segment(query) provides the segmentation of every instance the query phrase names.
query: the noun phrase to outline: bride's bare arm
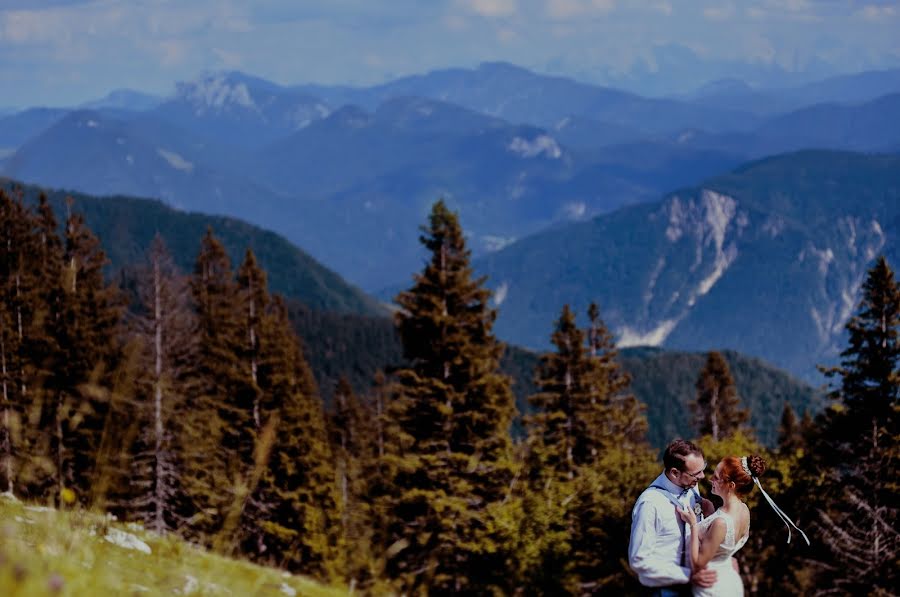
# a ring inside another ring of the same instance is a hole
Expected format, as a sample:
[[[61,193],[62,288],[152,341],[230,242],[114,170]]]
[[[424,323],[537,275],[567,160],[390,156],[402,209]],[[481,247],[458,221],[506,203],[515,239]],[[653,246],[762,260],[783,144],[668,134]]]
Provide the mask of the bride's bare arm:
[[[705,567],[714,556],[719,545],[724,541],[727,528],[724,520],[720,519],[714,520],[701,538],[696,517],[690,509],[679,510],[680,517],[691,527],[691,558],[692,570],[696,571]]]

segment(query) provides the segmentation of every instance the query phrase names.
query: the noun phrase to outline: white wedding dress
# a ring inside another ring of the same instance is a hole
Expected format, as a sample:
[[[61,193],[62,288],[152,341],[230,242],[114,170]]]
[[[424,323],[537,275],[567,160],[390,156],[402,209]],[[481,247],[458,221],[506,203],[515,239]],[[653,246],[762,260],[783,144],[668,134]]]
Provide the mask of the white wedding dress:
[[[744,593],[743,583],[739,575],[734,569],[730,558],[744,546],[749,536],[749,531],[736,542],[735,537],[735,522],[732,516],[719,509],[710,516],[698,522],[698,532],[705,533],[714,520],[721,518],[726,522],[726,536],[707,565],[707,567],[717,572],[716,584],[708,588],[693,587],[693,596],[698,597],[741,597]]]

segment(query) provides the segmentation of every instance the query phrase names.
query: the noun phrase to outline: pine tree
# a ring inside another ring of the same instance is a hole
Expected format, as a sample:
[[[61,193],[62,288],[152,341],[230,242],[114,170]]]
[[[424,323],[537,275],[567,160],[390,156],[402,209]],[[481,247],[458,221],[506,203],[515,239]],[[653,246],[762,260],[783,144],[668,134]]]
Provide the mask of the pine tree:
[[[540,466],[531,466],[530,470],[548,473],[556,480],[571,480],[575,478],[577,468],[585,463],[588,457],[594,458],[597,447],[586,445],[587,436],[581,428],[580,416],[586,412],[590,404],[598,404],[600,399],[592,392],[602,392],[605,388],[590,378],[591,364],[585,344],[584,333],[576,326],[574,313],[565,304],[551,340],[558,350],[554,353],[546,353],[541,356],[535,379],[540,392],[528,398],[536,413],[527,419],[530,432],[530,457],[540,461]]]
[[[185,521],[177,516],[185,496],[179,482],[181,464],[177,441],[181,435],[183,422],[189,418],[188,406],[196,376],[197,354],[197,322],[186,277],[178,271],[161,237],[157,233],[148,252],[147,265],[140,271],[138,281],[139,310],[130,319],[131,334],[138,342],[140,370],[144,372],[137,381],[137,414],[142,431],[136,442],[132,462],[130,514],[143,521],[146,527],[160,534],[181,526]]]
[[[190,285],[198,319],[197,388],[190,399],[189,416],[178,442],[183,458],[183,478],[186,493],[192,498],[180,515],[190,521],[191,535],[206,543],[212,543],[215,537],[217,546],[223,549],[232,545],[234,528],[224,529],[227,515],[237,510],[237,516],[232,516],[233,526],[237,525],[244,489],[242,476],[246,464],[239,456],[242,434],[248,427],[248,410],[235,407],[234,398],[240,394],[245,378],[240,357],[242,342],[240,317],[236,308],[237,290],[228,256],[210,228],[202,239]]]
[[[373,579],[373,567],[377,566],[373,550],[373,522],[371,502],[371,493],[374,483],[378,445],[377,427],[379,423],[376,412],[371,403],[357,398],[346,377],[340,377],[333,398],[334,404],[329,426],[331,450],[334,455],[341,514],[341,544],[346,547],[345,562],[347,572],[345,576],[352,584],[366,587]]]
[[[525,520],[529,531],[543,546],[544,554],[539,565],[530,569],[536,575],[526,580],[526,587],[548,593],[594,591],[622,589],[628,576],[615,554],[602,546],[627,539],[626,513],[608,496],[610,479],[618,479],[619,491],[629,487],[639,492],[653,459],[644,440],[647,427],[642,405],[627,390],[630,379],[617,363],[615,342],[599,315],[599,308],[593,303],[588,309],[589,325],[586,333],[575,325],[575,316],[568,307],[564,306],[552,340],[558,351],[542,355],[536,378],[540,392],[531,398],[536,412],[529,420],[529,454],[528,463],[530,494],[526,500]],[[540,531],[533,529],[540,520],[546,525]]]
[[[23,439],[23,427],[26,422],[28,391],[32,375],[26,357],[26,344],[30,339],[30,332],[35,296],[35,282],[31,260],[35,249],[34,218],[24,205],[21,196],[11,196],[0,188],[0,407],[2,411],[0,422],[0,491],[11,494],[16,493],[20,465],[25,466],[27,455]]]
[[[797,419],[795,412],[789,402],[785,402],[779,427],[778,436],[778,444],[779,452],[786,456],[794,456],[803,448],[803,441],[801,423]]]
[[[389,562],[389,574],[400,578],[406,591],[428,591],[436,594],[498,590],[509,582],[504,576],[504,553],[509,544],[508,528],[503,510],[514,474],[509,429],[515,409],[509,379],[497,371],[503,347],[491,333],[496,312],[488,307],[489,291],[483,287],[483,279],[473,280],[468,250],[457,217],[441,200],[434,205],[421,241],[430,256],[423,272],[415,276],[414,286],[396,297],[400,310],[395,318],[410,367],[397,371],[399,395],[390,407],[400,435],[388,457],[395,491],[390,500],[390,545],[402,551]]]
[[[897,478],[900,398],[900,292],[892,270],[883,256],[869,271],[862,288],[862,298],[857,312],[846,325],[849,335],[848,346],[841,354],[841,365],[825,372],[840,383],[830,394],[837,404],[821,418],[822,431],[813,450],[819,470],[825,470],[815,491],[818,495],[818,529],[825,551],[816,555],[819,586],[849,593],[892,594],[899,583],[897,562],[900,555],[900,537],[898,533],[900,493]]]
[[[262,531],[253,549],[259,557],[322,579],[330,579],[342,568],[339,529],[342,516],[339,499],[335,490],[335,472],[327,435],[325,415],[311,371],[304,357],[300,341],[292,331],[283,300],[277,296],[272,303],[269,317],[265,318],[260,345],[258,379],[263,390],[260,411],[263,431],[261,441],[256,453],[259,478],[252,503],[259,513],[258,522]]]
[[[612,446],[627,448],[633,446],[645,447],[648,425],[645,415],[645,408],[629,390],[631,379],[618,362],[618,352],[613,335],[600,317],[599,307],[593,302],[587,310],[590,323],[588,331],[588,343],[596,386],[595,396],[603,396],[603,399],[593,398],[606,408],[597,408],[594,402],[588,412],[589,416],[583,423],[585,435],[591,438],[590,450],[596,454],[600,449]]]
[[[58,476],[60,487],[71,487],[84,501],[92,496],[92,486],[104,472],[96,466],[107,421],[111,399],[110,391],[121,349],[119,345],[121,314],[122,310],[117,290],[104,281],[103,269],[107,261],[98,239],[86,226],[81,214],[72,214],[67,218],[63,267],[63,282],[60,315],[54,329],[59,352],[54,368],[52,385],[58,393],[56,454],[59,465]]]
[[[261,346],[269,339],[264,337],[270,329],[267,310],[271,300],[268,291],[265,273],[258,263],[252,250],[248,248],[236,276],[236,308],[241,340],[236,347],[239,366],[237,382],[229,399],[230,407],[239,414],[235,419],[232,429],[236,441],[234,457],[238,460],[237,475],[239,482],[232,513],[240,516],[237,532],[236,542],[243,544],[245,550],[261,550],[265,543],[259,532],[259,521],[267,505],[257,502],[256,485],[265,467],[270,446],[265,443],[262,413],[262,402],[267,399],[271,400],[275,397],[266,395],[271,388],[263,388],[259,377],[262,355]],[[269,425],[275,425],[274,418]]]
[[[633,589],[633,578],[620,556],[619,545],[626,545],[630,534],[630,505],[618,497],[622,495],[637,495],[656,471],[655,458],[646,441],[648,425],[645,413],[646,408],[629,390],[631,379],[618,362],[618,353],[613,336],[600,317],[597,305],[592,303],[588,310],[589,321],[588,342],[596,389],[591,405],[582,416],[584,433],[590,439],[591,457],[579,477],[573,508],[577,518],[575,535],[572,539],[576,573],[582,593],[604,594],[609,592],[624,593]]]
[[[31,257],[25,270],[33,273],[33,288],[31,293],[26,293],[26,303],[31,316],[25,318],[24,333],[28,340],[22,344],[26,396],[23,408],[22,448],[27,454],[27,466],[19,471],[23,492],[33,498],[42,498],[49,495],[56,495],[59,487],[61,420],[56,414],[61,398],[61,389],[54,385],[61,381],[55,374],[62,358],[60,350],[58,335],[62,319],[63,290],[63,245],[58,233],[58,223],[45,194],[41,193],[34,221],[34,244],[27,254]]]
[[[696,398],[690,405],[694,416],[694,425],[699,435],[710,435],[714,442],[727,437],[742,427],[749,419],[749,411],[741,408],[734,381],[727,363],[720,352],[713,351],[708,354],[706,363],[701,371],[696,384],[697,393]]]
[[[576,477],[588,460],[596,460],[597,447],[589,444],[580,419],[594,404],[599,408],[604,397],[595,395],[605,389],[604,381],[592,378],[591,372],[595,371],[583,331],[577,327],[574,313],[565,305],[551,337],[557,351],[542,354],[534,379],[540,391],[529,398],[535,414],[525,418],[528,431],[526,466],[528,480],[522,534],[531,538],[534,555],[524,568],[523,584],[540,595],[577,592],[578,580],[573,573],[572,541],[576,533],[573,497],[576,491]]]

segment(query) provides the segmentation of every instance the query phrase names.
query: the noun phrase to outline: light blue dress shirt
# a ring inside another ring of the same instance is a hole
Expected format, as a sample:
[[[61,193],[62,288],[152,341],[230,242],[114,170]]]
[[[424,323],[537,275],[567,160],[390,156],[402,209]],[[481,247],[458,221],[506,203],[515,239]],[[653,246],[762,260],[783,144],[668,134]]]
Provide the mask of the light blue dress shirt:
[[[696,486],[682,495],[684,490],[670,481],[663,472],[638,498],[632,512],[632,524],[628,556],[630,565],[637,575],[642,585],[649,587],[658,587],[689,583],[691,575],[690,552],[685,550],[685,546],[690,544],[690,526],[684,525],[676,510],[675,503],[680,503],[692,508],[701,501]]]

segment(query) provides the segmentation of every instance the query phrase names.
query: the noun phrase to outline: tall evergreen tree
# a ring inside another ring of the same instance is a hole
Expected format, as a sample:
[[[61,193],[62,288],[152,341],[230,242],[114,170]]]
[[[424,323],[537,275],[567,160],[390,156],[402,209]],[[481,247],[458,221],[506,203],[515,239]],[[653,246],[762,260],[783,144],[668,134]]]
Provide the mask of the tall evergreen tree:
[[[778,432],[778,444],[779,452],[786,456],[794,456],[803,446],[803,440],[801,422],[797,420],[796,415],[790,403],[786,401],[783,410]]]
[[[720,352],[711,351],[696,383],[696,399],[690,404],[694,417],[694,425],[698,435],[710,435],[715,442],[733,434],[749,420],[749,412],[741,407],[735,384],[726,360]]]
[[[583,432],[581,415],[587,412],[591,404],[598,404],[603,399],[593,394],[605,391],[603,381],[591,379],[591,361],[585,342],[584,333],[576,325],[574,313],[565,304],[552,337],[552,342],[556,347],[556,352],[542,354],[535,378],[540,392],[528,398],[536,413],[528,418],[530,453],[531,457],[540,461],[529,469],[534,472],[550,473],[555,479],[566,480],[574,479],[578,467],[596,456],[596,447],[587,444],[588,436]]]
[[[258,482],[252,503],[258,510],[257,522],[262,532],[255,546],[248,546],[263,558],[322,579],[332,578],[341,568],[340,521],[342,516],[339,499],[335,489],[335,472],[327,435],[325,414],[312,373],[304,357],[300,342],[291,329],[283,299],[276,297],[272,303],[269,316],[263,320],[258,378],[263,391],[260,411],[263,433],[257,449]]]
[[[900,556],[900,538],[898,534],[900,493],[896,472],[900,460],[898,414],[900,410],[900,291],[893,272],[883,255],[869,271],[862,288],[862,299],[856,313],[846,325],[849,335],[848,346],[841,354],[841,365],[825,372],[839,382],[830,394],[837,404],[823,416],[821,434],[813,450],[817,465],[826,471],[814,491],[823,497],[815,502],[818,506],[818,527],[824,551],[817,554],[819,586],[849,593],[892,594],[900,582],[897,563]]]
[[[271,300],[268,292],[266,274],[257,262],[254,252],[248,248],[243,261],[237,270],[235,304],[240,330],[241,342],[236,346],[239,365],[237,383],[230,398],[230,407],[240,415],[235,418],[232,430],[236,441],[234,454],[240,463],[236,469],[239,484],[233,511],[240,514],[240,520],[236,540],[246,547],[256,542],[256,549],[262,549],[264,542],[259,533],[259,520],[266,506],[257,501],[256,486],[269,457],[264,453],[271,448],[263,442],[263,426],[262,403],[265,399],[273,400],[274,396],[265,396],[271,388],[264,388],[260,378],[262,347],[270,338],[263,337],[272,330],[267,311]]]
[[[235,397],[240,395],[245,378],[240,355],[242,344],[240,316],[236,307],[237,289],[229,259],[222,245],[209,229],[203,237],[190,284],[198,319],[197,389],[192,397],[184,436],[179,441],[182,446],[185,489],[192,499],[181,514],[191,521],[191,529],[198,539],[210,543],[215,537],[219,544],[231,545],[234,537],[223,531],[226,516],[237,509],[239,515],[245,462],[239,456],[242,433],[249,426],[248,411],[235,406]]]
[[[535,413],[525,418],[528,431],[526,466],[528,480],[522,534],[528,536],[535,554],[525,566],[522,584],[539,594],[577,593],[579,581],[574,573],[575,562],[571,550],[576,531],[575,508],[576,477],[586,463],[596,459],[598,446],[591,446],[583,425],[583,416],[590,417],[591,406],[602,409],[605,396],[596,395],[606,389],[604,381],[590,374],[595,371],[583,331],[577,327],[574,313],[565,304],[552,337],[556,350],[542,355],[534,378],[540,392],[528,398]]]
[[[130,319],[130,331],[139,344],[139,369],[144,373],[136,380],[137,413],[142,430],[136,442],[132,466],[131,484],[133,488],[129,508],[147,527],[159,533],[177,528],[185,523],[178,515],[184,496],[179,481],[181,475],[178,439],[182,436],[182,422],[188,419],[189,398],[193,393],[196,376],[197,356],[197,322],[186,277],[178,271],[161,237],[156,235],[148,252],[147,264],[139,273],[138,283],[139,309]]]
[[[81,214],[71,214],[67,217],[63,266],[63,278],[60,317],[55,326],[58,360],[54,365],[52,385],[58,393],[56,454],[59,465],[58,478],[60,486],[73,488],[84,501],[90,496],[91,486],[103,472],[96,465],[109,411],[112,378],[121,350],[119,343],[122,306],[116,289],[104,281],[103,269],[107,261],[98,239],[86,226]]]
[[[62,393],[56,384],[62,380],[56,375],[57,364],[61,362],[59,339],[64,292],[63,285],[63,243],[58,234],[58,222],[45,194],[41,193],[34,221],[36,240],[27,269],[33,274],[34,287],[30,297],[26,299],[31,317],[25,319],[25,333],[28,339],[22,345],[27,395],[24,406],[23,447],[28,455],[28,466],[19,471],[23,492],[34,498],[55,494],[60,484],[60,457],[61,418],[57,415]]]
[[[390,545],[402,550],[389,562],[389,574],[400,577],[405,591],[427,591],[437,594],[498,590],[506,584],[504,560],[511,530],[504,522],[503,509],[514,474],[509,429],[515,410],[509,379],[497,371],[503,347],[491,333],[496,313],[488,307],[489,291],[483,287],[483,279],[473,280],[469,254],[457,216],[440,200],[433,207],[421,241],[430,256],[423,272],[415,276],[414,287],[399,294],[396,320],[409,366],[397,372],[399,394],[391,408],[400,434],[389,457],[395,493],[391,497]]]
[[[355,585],[366,587],[373,579],[377,565],[373,551],[373,519],[371,501],[371,492],[377,472],[378,436],[378,414],[369,401],[358,398],[346,378],[341,376],[334,393],[332,413],[330,419],[331,450],[334,455],[341,514],[341,543],[345,548],[346,579]]]
[[[16,492],[20,464],[24,464],[26,457],[23,434],[27,410],[28,389],[31,381],[30,368],[26,358],[26,345],[30,338],[36,286],[32,258],[36,248],[35,243],[34,218],[23,202],[21,196],[13,196],[0,189],[0,407],[2,411],[0,422],[0,491],[12,494]]]
[[[588,307],[589,326],[587,336],[593,374],[597,388],[594,401],[598,401],[606,408],[597,408],[594,403],[588,412],[594,416],[589,420],[584,421],[585,435],[591,438],[591,450],[596,451],[602,448],[612,446],[626,447],[631,446],[645,446],[648,426],[645,414],[646,407],[629,391],[631,379],[618,362],[618,352],[614,337],[601,318],[599,308],[594,302]],[[603,399],[597,400],[600,395]]]
[[[616,361],[617,352],[613,338],[600,318],[597,306],[593,304],[588,309],[589,327],[585,332],[576,326],[574,313],[565,305],[551,337],[557,352],[543,354],[535,376],[539,392],[530,398],[536,414],[528,418],[528,493],[525,498],[525,516],[522,532],[533,544],[523,552],[540,552],[525,569],[524,588],[526,593],[549,594],[624,590],[627,574],[611,544],[627,540],[626,512],[607,495],[611,478],[620,491],[640,491],[653,461],[644,437],[647,425],[642,406],[627,390],[630,381]]]

